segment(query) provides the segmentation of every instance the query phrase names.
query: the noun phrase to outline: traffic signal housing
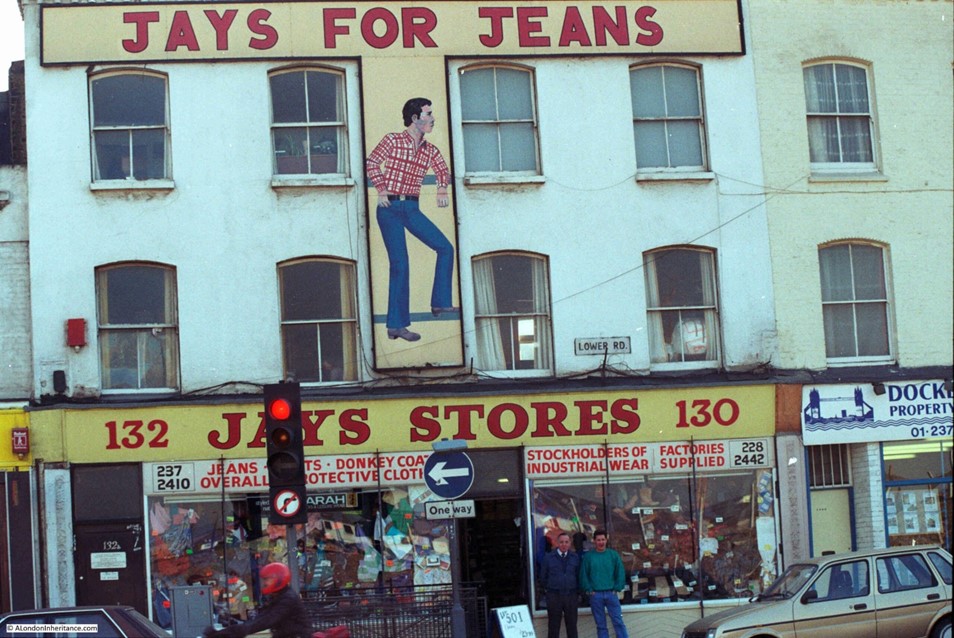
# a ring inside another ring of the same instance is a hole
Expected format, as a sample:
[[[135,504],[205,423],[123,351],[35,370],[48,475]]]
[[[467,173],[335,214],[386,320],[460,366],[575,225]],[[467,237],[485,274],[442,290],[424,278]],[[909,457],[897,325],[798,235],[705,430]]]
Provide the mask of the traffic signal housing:
[[[300,388],[299,383],[278,383],[264,386],[264,411],[269,493],[271,508],[269,518],[270,522],[278,524],[287,524],[301,522],[300,515],[306,515],[304,506],[306,478],[302,426]],[[300,512],[294,517],[276,509],[276,499],[283,503],[287,501],[289,490],[298,495],[300,502]]]

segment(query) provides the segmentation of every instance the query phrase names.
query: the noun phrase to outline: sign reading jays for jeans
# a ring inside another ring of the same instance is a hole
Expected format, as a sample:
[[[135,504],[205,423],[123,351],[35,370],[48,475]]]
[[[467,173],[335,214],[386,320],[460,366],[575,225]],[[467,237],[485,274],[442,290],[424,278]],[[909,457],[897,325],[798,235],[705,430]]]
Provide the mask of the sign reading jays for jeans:
[[[356,179],[373,166],[384,166],[383,173],[413,175],[409,180],[365,182],[374,368],[381,370],[464,366],[463,312],[474,314],[474,292],[460,290],[454,175],[462,176],[466,168],[451,157],[447,59],[534,58],[550,56],[741,55],[744,51],[738,0],[578,0],[574,1],[476,0],[349,2],[253,2],[41,3],[41,65],[47,66],[116,64],[148,69],[150,63],[275,61],[276,67],[291,60],[319,61],[332,66],[335,59],[360,59],[360,119],[348,127],[362,137],[366,151],[381,150],[366,166],[354,157],[348,171]],[[431,100],[430,115],[407,123],[402,110],[407,100],[421,96]],[[379,188],[386,185],[396,193],[420,198],[379,202]],[[488,332],[484,336],[503,359],[503,343],[511,335]],[[389,133],[416,131],[414,139],[391,139],[386,148],[379,146]],[[410,153],[422,134],[427,153]],[[163,66],[173,85],[175,71]],[[451,188],[439,189],[449,179]]]

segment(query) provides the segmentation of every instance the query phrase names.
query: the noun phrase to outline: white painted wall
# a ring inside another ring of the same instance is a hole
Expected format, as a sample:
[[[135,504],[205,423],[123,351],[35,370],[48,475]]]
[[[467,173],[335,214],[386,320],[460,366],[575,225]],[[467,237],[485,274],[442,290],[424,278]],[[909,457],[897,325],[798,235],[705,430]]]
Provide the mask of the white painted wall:
[[[837,0],[782,2],[775,0],[749,0],[748,28],[752,34],[766,181],[776,192],[768,205],[781,368],[826,368],[817,250],[819,244],[845,238],[866,239],[887,243],[897,363],[903,367],[951,365],[954,354],[952,312],[954,269],[952,245],[952,215],[954,88],[950,63],[954,57],[954,3],[942,1],[912,2]],[[802,63],[828,57],[855,60],[869,64],[883,179],[878,181],[817,182],[810,179]]]
[[[0,165],[0,191],[5,191],[9,196],[9,201],[0,212],[0,399],[25,399],[31,396],[32,372],[32,353],[30,339],[30,314],[27,183],[26,168],[21,166]]]
[[[40,68],[35,29],[28,28],[27,83],[31,206],[32,278],[37,394],[48,393],[52,369],[66,369],[71,393],[95,395],[99,387],[94,268],[118,260],[151,260],[177,267],[182,391],[186,392],[230,381],[273,382],[282,371],[276,263],[296,256],[325,255],[353,259],[358,263],[361,333],[370,335],[364,196],[357,66],[349,61],[338,66],[347,68],[353,187],[274,190],[271,186],[267,73],[277,62],[147,65],[169,75],[174,191],[91,192],[87,68]],[[454,186],[459,218],[459,257],[467,362],[476,357],[470,260],[474,254],[507,249],[535,251],[549,256],[557,376],[599,367],[600,357],[573,355],[574,337],[631,336],[633,354],[610,356],[608,364],[644,374],[650,371],[642,252],[659,247],[690,242],[716,249],[724,366],[745,369],[772,358],[775,322],[751,56],[684,59],[701,64],[712,180],[699,182],[636,182],[628,70],[635,58],[523,60],[535,68],[544,184],[505,188]],[[77,354],[65,346],[62,323],[71,316],[89,321],[89,345]],[[459,126],[453,125],[454,153],[462,153]],[[26,6],[28,24],[36,25],[36,6]],[[366,359],[370,361],[370,338],[362,337]],[[455,82],[450,81],[452,105],[457,99]]]

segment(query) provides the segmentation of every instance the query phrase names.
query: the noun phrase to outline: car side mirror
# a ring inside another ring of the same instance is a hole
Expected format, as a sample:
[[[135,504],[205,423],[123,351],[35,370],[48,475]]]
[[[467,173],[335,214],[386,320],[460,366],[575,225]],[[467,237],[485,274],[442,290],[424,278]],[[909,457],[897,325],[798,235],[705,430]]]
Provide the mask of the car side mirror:
[[[818,599],[818,591],[814,589],[811,589],[804,594],[800,599],[803,604],[806,604],[810,602]]]

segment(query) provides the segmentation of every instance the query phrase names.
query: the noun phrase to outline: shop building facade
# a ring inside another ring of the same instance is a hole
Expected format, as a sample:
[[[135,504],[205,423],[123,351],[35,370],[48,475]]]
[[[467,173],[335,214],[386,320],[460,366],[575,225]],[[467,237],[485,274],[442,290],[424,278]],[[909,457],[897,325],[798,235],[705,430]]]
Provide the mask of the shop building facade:
[[[801,540],[788,554],[789,559],[830,550],[864,549],[932,540],[950,549],[952,317],[952,191],[952,81],[950,62],[954,55],[953,3],[834,2],[793,4],[757,1],[749,3],[766,185],[775,193],[766,203],[773,263],[779,368],[803,372],[801,382],[786,387],[780,405],[780,443],[796,461],[785,502],[801,501],[786,518],[786,536]],[[906,536],[894,495],[921,503],[907,522],[920,531]],[[931,509],[941,517],[926,516],[923,504],[935,495],[947,508]],[[908,36],[898,39],[882,28],[886,24],[904,24]],[[939,275],[925,280],[926,267]]]

